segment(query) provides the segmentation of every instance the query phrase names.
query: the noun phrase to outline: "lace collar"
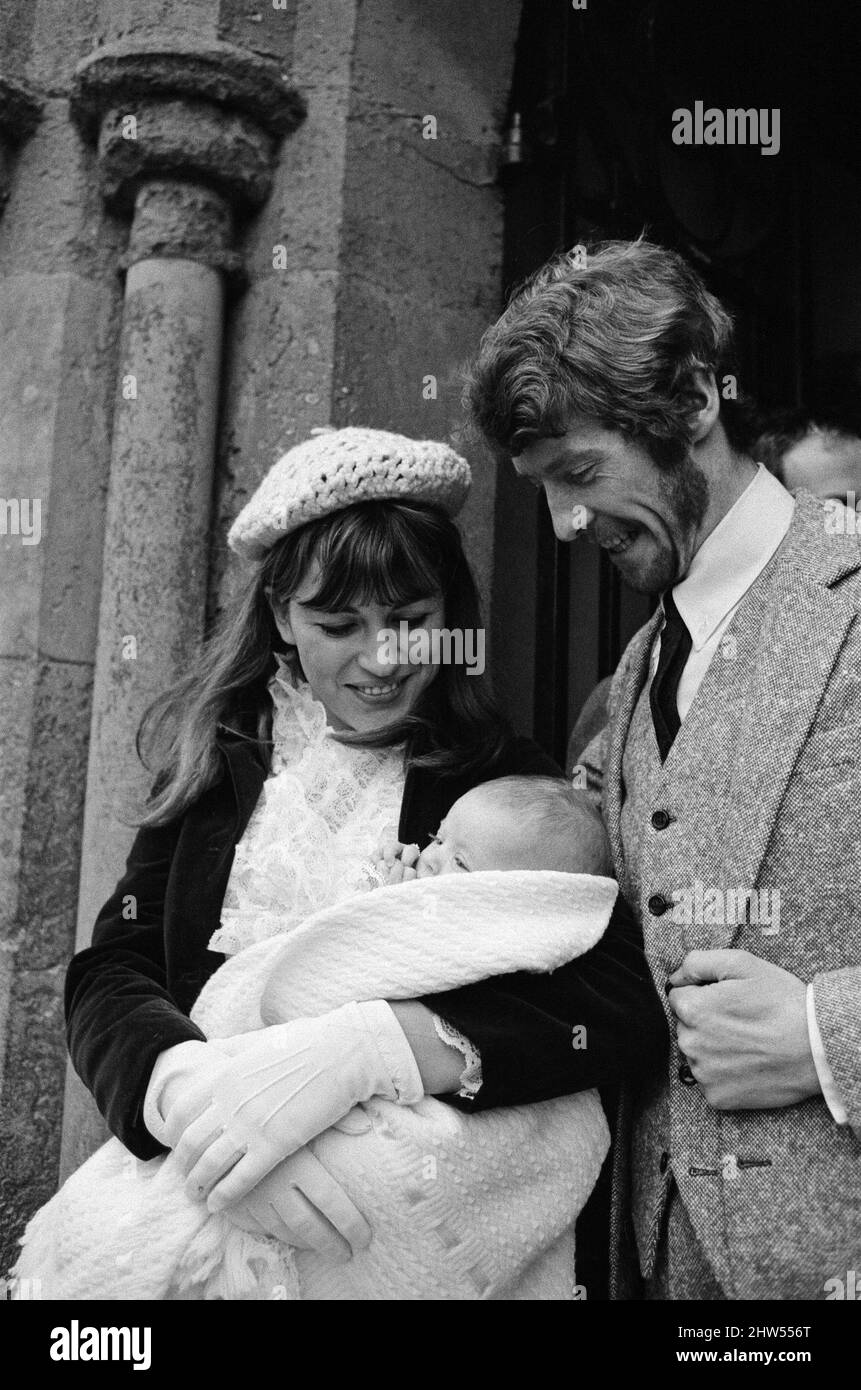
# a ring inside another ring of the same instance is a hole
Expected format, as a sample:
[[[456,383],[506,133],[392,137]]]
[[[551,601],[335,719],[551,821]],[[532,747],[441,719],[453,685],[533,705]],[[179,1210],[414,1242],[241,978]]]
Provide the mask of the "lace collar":
[[[330,731],[326,709],[314,696],[309,683],[303,679],[295,680],[290,663],[281,653],[274,653],[278,669],[267,687],[273,702],[273,767],[287,767],[299,759],[309,746],[319,748],[328,738]]]
[[[319,749],[325,744],[333,750],[346,750],[377,763],[387,763],[395,752],[400,757],[403,753],[403,743],[376,748],[364,748],[360,745],[343,744],[329,736],[334,732],[329,724],[325,707],[313,694],[309,683],[301,677],[297,679],[290,661],[281,653],[274,652],[277,668],[267,688],[273,701],[273,771],[289,767],[307,755],[308,749]]]

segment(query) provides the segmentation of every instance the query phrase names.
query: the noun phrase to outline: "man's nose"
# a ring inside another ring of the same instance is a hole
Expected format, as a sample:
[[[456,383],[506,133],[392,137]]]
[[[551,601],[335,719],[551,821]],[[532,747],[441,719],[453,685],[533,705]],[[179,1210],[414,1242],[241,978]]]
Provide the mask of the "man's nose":
[[[594,519],[594,513],[572,495],[567,489],[564,493],[548,492],[548,504],[555,535],[561,541],[567,543],[579,538]]]

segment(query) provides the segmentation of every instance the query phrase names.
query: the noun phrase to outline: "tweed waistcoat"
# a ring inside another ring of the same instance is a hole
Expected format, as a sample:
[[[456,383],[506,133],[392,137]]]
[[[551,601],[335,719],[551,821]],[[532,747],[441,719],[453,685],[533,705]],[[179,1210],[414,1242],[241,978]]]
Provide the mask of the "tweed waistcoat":
[[[643,928],[647,956],[657,990],[665,999],[664,984],[688,951],[723,945],[723,925],[705,919],[725,916],[721,909],[727,901],[712,893],[707,913],[704,902],[706,889],[726,889],[722,859],[729,790],[744,704],[735,663],[742,662],[747,670],[754,659],[768,582],[758,585],[739,631],[729,631],[720,645],[663,765],[660,759],[649,702],[649,680],[644,685],[633,713],[623,757],[622,842],[625,848],[621,885],[629,902],[636,905]],[[699,1185],[698,1206],[712,1223],[720,1218],[722,1157],[719,1128],[698,1087],[682,1082],[674,1016],[666,1004],[672,1034],[667,1074],[653,1090],[640,1097],[634,1116],[632,1179],[632,1213],[642,1273],[651,1276],[671,1175],[682,1190],[693,1180]],[[673,906],[674,893],[689,891],[690,895]],[[716,706],[724,712],[718,722],[712,716]]]
[[[666,979],[690,949],[737,948],[771,961],[813,986],[829,1059],[857,1127],[861,1024],[857,1024],[861,926],[858,861],[861,802],[861,587],[857,547],[824,537],[819,504],[802,497],[789,535],[736,611],[663,766],[659,757],[648,704],[649,665],[660,620],[658,615],[633,639],[616,675],[602,756],[603,810],[620,885],[640,918],[655,988],[664,1000]],[[652,1275],[671,1176],[715,1276],[729,1298],[823,1298],[827,1280],[852,1268],[861,1235],[861,1143],[854,1127],[836,1125],[821,1095],[774,1110],[718,1111],[707,1104],[699,1088],[681,1079],[674,1018],[666,1004],[672,1040],[667,1072],[628,1097],[630,1121],[620,1139],[615,1180],[619,1201],[628,1199],[642,1274]]]

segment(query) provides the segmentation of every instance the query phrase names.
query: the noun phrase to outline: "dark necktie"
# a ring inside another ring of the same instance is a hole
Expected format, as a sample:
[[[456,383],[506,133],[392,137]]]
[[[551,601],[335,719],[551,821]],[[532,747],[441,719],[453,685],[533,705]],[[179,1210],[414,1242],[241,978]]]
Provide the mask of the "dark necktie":
[[[680,726],[677,704],[677,694],[681,676],[692,649],[692,638],[678,611],[669,589],[663,596],[665,623],[661,633],[659,661],[650,687],[649,699],[662,764],[664,762]]]

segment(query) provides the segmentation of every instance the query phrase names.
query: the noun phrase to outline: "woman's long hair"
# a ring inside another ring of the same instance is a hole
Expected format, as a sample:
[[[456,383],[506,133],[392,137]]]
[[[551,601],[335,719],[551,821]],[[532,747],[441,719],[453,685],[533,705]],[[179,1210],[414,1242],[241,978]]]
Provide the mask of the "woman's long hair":
[[[220,620],[189,673],[153,702],[142,718],[135,745],[144,764],[156,777],[141,826],[161,825],[174,819],[218,779],[222,763],[216,740],[218,728],[258,744],[268,768],[271,759],[272,703],[267,687],[277,667],[274,652],[286,655],[296,676],[302,675],[295,649],[287,646],[274,621],[273,606],[281,614],[301,585],[312,561],[318,561],[321,582],[309,600],[319,609],[338,613],[350,605],[375,602],[393,607],[441,591],[446,628],[466,630],[481,628],[479,598],[456,525],[439,509],[412,502],[372,501],[355,504],[307,524],[271,546]],[[405,765],[430,767],[444,775],[492,766],[510,732],[483,674],[468,674],[463,664],[442,664],[408,716],[371,733],[339,733],[340,741],[374,747],[405,741]]]

